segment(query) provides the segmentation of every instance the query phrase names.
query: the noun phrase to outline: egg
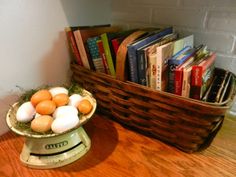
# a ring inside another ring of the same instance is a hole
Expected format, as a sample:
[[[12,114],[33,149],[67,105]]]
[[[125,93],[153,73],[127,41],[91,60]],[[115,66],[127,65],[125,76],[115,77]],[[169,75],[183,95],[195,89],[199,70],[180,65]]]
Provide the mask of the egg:
[[[52,96],[50,92],[48,90],[44,89],[38,91],[32,95],[30,100],[33,105],[35,106],[40,102],[46,100],[51,100]]]
[[[61,106],[57,108],[56,109],[53,114],[53,118],[57,119],[55,118],[59,117],[67,115],[66,116],[74,115],[78,115],[78,111],[77,108],[73,107],[75,106],[70,106],[66,105],[68,106]]]
[[[51,114],[55,111],[56,107],[56,104],[51,100],[44,100],[46,101],[41,101],[41,102],[37,104],[36,108],[36,112],[42,115],[47,115]]]
[[[55,95],[63,93],[68,95],[68,90],[66,88],[62,87],[54,87],[50,89],[49,90],[49,91],[51,94],[53,98]]]
[[[43,133],[49,131],[51,128],[52,123],[54,119],[52,119],[54,118],[48,115],[42,115],[44,116],[40,116],[37,118],[32,120],[31,123],[31,129],[36,132]]]
[[[86,114],[90,113],[93,108],[93,106],[89,100],[85,99],[84,99],[80,101],[77,107],[80,113],[81,112],[82,114]]]
[[[27,122],[31,121],[33,119],[36,112],[36,111],[34,107],[30,101],[23,103],[18,109],[16,113],[16,117],[17,121],[26,123]]]
[[[34,118],[38,118],[38,117],[42,116],[42,115],[36,112],[36,115],[35,113]]]
[[[79,117],[77,115],[73,114],[69,115],[70,116],[66,115],[62,116],[56,118],[53,122],[51,126],[52,131],[55,133],[62,133],[71,129],[75,127],[79,124]]]
[[[76,107],[78,106],[78,103],[84,98],[80,95],[78,94],[74,94],[69,97],[69,101],[68,105],[70,105]]]
[[[56,94],[52,99],[55,103],[57,107],[67,105],[69,103],[69,99],[68,95],[64,93],[59,93],[61,94]]]

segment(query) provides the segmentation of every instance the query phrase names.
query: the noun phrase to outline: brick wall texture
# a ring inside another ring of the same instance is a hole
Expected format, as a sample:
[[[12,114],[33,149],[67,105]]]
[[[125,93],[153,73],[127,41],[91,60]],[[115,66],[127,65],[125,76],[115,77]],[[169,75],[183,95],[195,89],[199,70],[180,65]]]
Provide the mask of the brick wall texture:
[[[195,38],[195,45],[206,44],[210,50],[215,51],[217,54],[216,66],[229,70],[236,74],[236,0],[162,0],[112,0],[112,23],[115,24],[124,26],[126,28],[144,27],[155,26],[163,26],[170,25],[174,27],[181,35],[194,34]]]

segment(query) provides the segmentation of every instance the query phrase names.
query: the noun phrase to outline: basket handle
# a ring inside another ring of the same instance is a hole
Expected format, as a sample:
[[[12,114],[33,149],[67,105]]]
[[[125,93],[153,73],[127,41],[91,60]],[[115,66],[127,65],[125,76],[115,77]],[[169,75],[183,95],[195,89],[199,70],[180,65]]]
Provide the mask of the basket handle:
[[[120,47],[118,49],[116,57],[116,79],[123,81],[127,80],[126,79],[127,74],[125,68],[126,59],[127,53],[127,46],[133,42],[134,41],[141,36],[147,32],[140,30],[135,32],[134,32],[124,39],[120,45]]]

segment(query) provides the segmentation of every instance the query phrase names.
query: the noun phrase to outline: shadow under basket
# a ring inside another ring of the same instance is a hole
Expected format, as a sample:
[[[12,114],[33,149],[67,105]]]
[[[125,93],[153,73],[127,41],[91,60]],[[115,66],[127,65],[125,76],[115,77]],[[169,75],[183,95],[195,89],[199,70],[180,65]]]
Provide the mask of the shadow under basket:
[[[148,136],[154,137],[164,142],[174,146],[185,152],[189,153],[203,150],[209,146],[222,125],[226,112],[232,104],[236,92],[235,83],[235,75],[232,75],[227,91],[226,97],[222,103],[212,103],[191,99],[165,92],[159,91],[134,83],[127,81],[122,81],[115,79],[109,75],[92,71],[75,64],[71,64],[72,76],[73,80],[92,93],[96,99],[98,104],[98,108],[97,110],[130,129],[137,131]],[[222,72],[222,69],[217,69]]]

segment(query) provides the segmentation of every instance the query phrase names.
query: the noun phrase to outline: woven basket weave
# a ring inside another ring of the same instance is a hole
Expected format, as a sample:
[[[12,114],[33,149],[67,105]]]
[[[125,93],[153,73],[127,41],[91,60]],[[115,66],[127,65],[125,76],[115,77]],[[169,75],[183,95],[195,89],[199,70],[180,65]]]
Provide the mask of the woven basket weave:
[[[71,64],[71,69],[73,73],[72,78],[83,87],[91,92],[97,100],[98,106],[98,110],[107,115],[118,122],[144,134],[158,139],[174,146],[186,152],[193,152],[202,150],[209,146],[222,125],[226,111],[229,109],[235,94],[235,75],[231,81],[228,97],[223,103],[219,104],[207,103],[205,102],[183,97],[165,92],[157,91],[147,87],[127,81],[121,81],[113,78],[112,76],[92,71],[84,68],[76,64]]]

